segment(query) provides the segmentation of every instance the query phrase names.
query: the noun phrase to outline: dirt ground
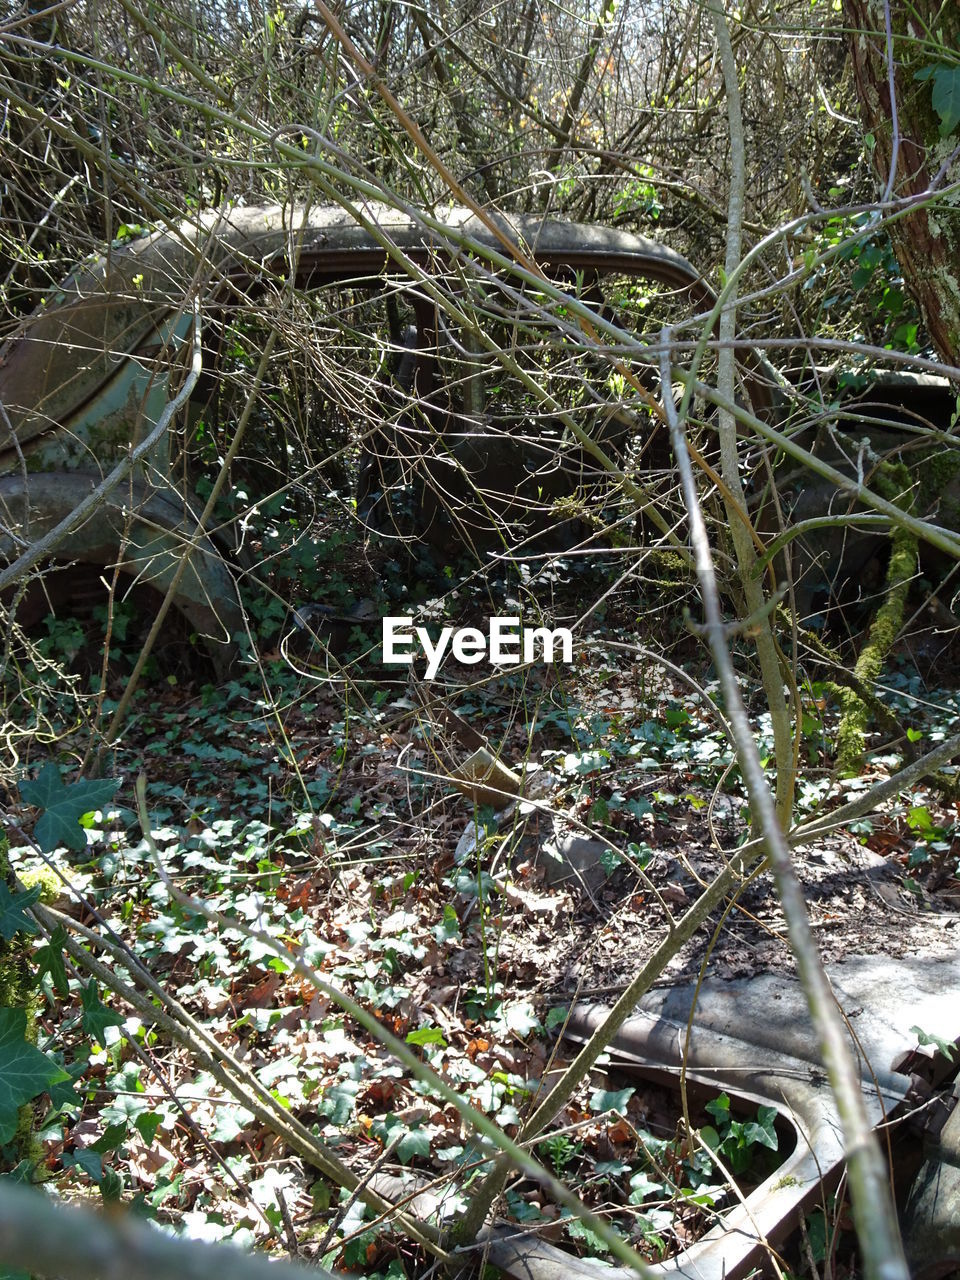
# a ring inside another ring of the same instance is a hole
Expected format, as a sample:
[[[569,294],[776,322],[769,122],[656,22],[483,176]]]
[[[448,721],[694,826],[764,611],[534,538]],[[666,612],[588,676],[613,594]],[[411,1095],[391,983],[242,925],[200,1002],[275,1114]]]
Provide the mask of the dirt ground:
[[[662,902],[677,919],[696,899],[701,884],[709,883],[724,867],[724,855],[712,847],[706,822],[693,811],[687,817],[653,826],[647,839],[656,852],[642,877],[622,866],[601,884],[581,883],[573,876],[551,890],[543,882],[543,868],[522,861],[514,873],[529,886],[508,894],[497,915],[498,976],[518,990],[535,991],[547,1002],[612,997],[625,987],[666,932]],[[794,864],[804,890],[810,919],[824,963],[840,961],[848,954],[936,955],[960,949],[960,883],[954,878],[932,893],[905,887],[905,853],[896,848],[882,856],[850,834],[834,833],[795,853]],[[673,983],[697,978],[706,958],[708,975],[719,978],[744,978],[761,972],[793,972],[784,919],[770,872],[762,872],[746,884],[718,934],[720,911],[704,924],[668,965],[660,981]],[[482,966],[479,950],[466,946],[447,962],[447,972],[462,983],[476,982]]]

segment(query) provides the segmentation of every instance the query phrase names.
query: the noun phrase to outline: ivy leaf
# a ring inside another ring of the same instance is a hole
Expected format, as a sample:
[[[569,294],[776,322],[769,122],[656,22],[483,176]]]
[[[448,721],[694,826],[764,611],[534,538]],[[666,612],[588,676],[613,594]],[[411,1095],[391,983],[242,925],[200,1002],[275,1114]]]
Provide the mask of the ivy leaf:
[[[624,805],[625,810],[637,818],[641,818],[648,814],[653,812],[653,806],[646,797],[640,797],[629,801]]]
[[[743,1129],[743,1139],[747,1146],[759,1144],[776,1151],[778,1147],[778,1139],[771,1119],[761,1117],[759,1122],[747,1122]],[[761,1112],[768,1109],[761,1108]]]
[[[87,1061],[79,1060],[69,1064],[64,1063],[62,1054],[50,1055],[56,1065],[63,1068],[65,1079],[50,1084],[48,1091],[53,1111],[57,1112],[64,1108],[76,1113],[81,1108],[83,1100],[74,1087],[76,1081],[82,1076],[88,1065]]]
[[[442,1048],[447,1048],[447,1043],[440,1029],[433,1026],[428,1026],[409,1032],[406,1037],[406,1043],[421,1047],[428,1045],[437,1045]]]
[[[501,1028],[513,1032],[522,1037],[541,1029],[541,1024],[531,1005],[528,1001],[505,1002],[501,1004],[497,1021]]]
[[[455,908],[448,902],[443,909],[443,915],[440,923],[433,927],[432,931],[437,942],[442,944],[452,941],[458,941],[461,935],[459,922]]]
[[[157,1131],[161,1124],[163,1117],[159,1112],[145,1112],[135,1117],[134,1124],[148,1149],[152,1145]]]
[[[396,1147],[397,1156],[401,1162],[405,1163],[416,1157],[428,1158],[430,1151],[431,1137],[428,1131],[418,1126],[409,1127],[394,1115],[387,1115],[381,1120],[375,1121],[371,1127],[370,1133],[386,1146],[399,1137]]]
[[[29,935],[38,933],[38,927],[32,919],[24,914],[27,908],[37,901],[41,892],[41,885],[36,885],[25,892],[13,894],[3,881],[0,881],[0,937],[9,942],[18,931]]]
[[[564,1224],[569,1235],[573,1238],[582,1242],[591,1253],[599,1255],[610,1253],[610,1247],[605,1240],[601,1237],[589,1226],[577,1219],[573,1219],[565,1212],[563,1216]],[[622,1235],[613,1225],[608,1223],[609,1227],[613,1234],[622,1239]]]
[[[79,824],[81,817],[92,811],[102,809],[112,798],[120,783],[120,779],[80,779],[65,787],[58,767],[50,761],[35,780],[20,781],[19,789],[22,800],[45,811],[35,826],[34,835],[43,852],[51,852],[61,845],[80,853],[86,849],[86,836]]]
[[[212,1142],[230,1143],[236,1140],[243,1131],[254,1119],[254,1115],[245,1108],[239,1105],[225,1104],[221,1103],[216,1108],[214,1125],[210,1135]]]
[[[564,1024],[567,1018],[569,1011],[569,1006],[565,1005],[560,1005],[550,1009],[545,1020],[545,1028],[549,1030]]]
[[[717,1151],[722,1143],[718,1131],[712,1126],[706,1125],[701,1127],[698,1131],[700,1137],[707,1146],[713,1151]]]
[[[99,1184],[103,1175],[102,1156],[88,1147],[74,1152],[65,1152],[62,1157],[63,1168],[79,1168],[90,1177],[92,1181]]]
[[[823,1262],[826,1258],[826,1253],[828,1238],[827,1218],[822,1210],[815,1210],[807,1219],[807,1234],[812,1258],[816,1262]]]
[[[933,830],[933,824],[927,806],[910,806],[907,818],[907,823],[911,830],[924,834],[931,834]]]
[[[123,1143],[127,1133],[127,1124],[125,1120],[120,1122],[109,1124],[99,1139],[88,1148],[101,1154],[105,1155],[118,1149]]]
[[[590,1110],[593,1114],[598,1114],[613,1110],[622,1116],[626,1115],[627,1103],[636,1090],[631,1087],[616,1091],[595,1090],[591,1096],[589,1104]]]
[[[728,1095],[721,1093],[718,1098],[706,1104],[704,1108],[717,1122],[721,1128],[730,1121],[730,1101]]]
[[[940,136],[945,137],[952,133],[960,123],[960,65],[940,63],[928,66],[917,72],[915,78],[919,81],[932,80],[932,104],[940,119]]]
[[[324,1091],[317,1108],[320,1114],[330,1119],[336,1127],[345,1127],[354,1115],[359,1084],[351,1081],[345,1081]]]
[[[918,1026],[913,1026],[909,1030],[917,1036],[919,1044],[923,1046],[933,1044],[946,1057],[947,1061],[952,1062],[957,1048],[955,1044],[932,1033],[925,1032]]]
[[[46,1090],[50,1085],[68,1078],[67,1073],[47,1056],[26,1040],[26,1013],[24,1009],[0,1008],[0,1145],[9,1142],[17,1132],[20,1106]]]
[[[44,974],[49,972],[56,992],[63,997],[67,997],[69,993],[68,980],[62,951],[66,942],[66,933],[64,927],[58,925],[51,936],[49,942],[38,948],[34,955],[37,968],[37,983],[41,980]]]
[[[664,1183],[653,1180],[645,1171],[640,1171],[632,1176],[629,1183],[631,1190],[629,1202],[635,1205],[642,1205],[645,1199],[652,1194],[662,1196],[664,1191]]]
[[[122,1026],[123,1018],[102,1003],[97,993],[95,979],[91,979],[88,983],[80,988],[83,1010],[83,1030],[99,1044],[104,1044],[104,1030],[110,1026]]]
[[[940,133],[943,138],[954,132],[960,122],[960,66],[944,66],[938,68],[934,76],[932,104],[940,117]]]
[[[401,1162],[405,1163],[416,1157],[428,1158],[430,1154],[431,1139],[429,1134],[425,1129],[417,1127],[408,1130],[399,1141],[397,1148],[397,1155]]]

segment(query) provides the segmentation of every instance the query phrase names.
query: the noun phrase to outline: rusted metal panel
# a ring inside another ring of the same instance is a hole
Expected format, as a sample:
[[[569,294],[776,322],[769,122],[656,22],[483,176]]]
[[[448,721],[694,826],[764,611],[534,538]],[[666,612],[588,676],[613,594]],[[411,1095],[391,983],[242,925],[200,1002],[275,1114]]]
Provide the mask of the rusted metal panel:
[[[164,372],[126,370],[127,385],[117,383],[118,374],[137,349],[162,343],[183,300],[196,286],[211,306],[224,297],[224,279],[243,289],[272,274],[286,278],[290,254],[299,238],[298,284],[377,275],[387,268],[390,256],[371,234],[340,209],[320,208],[292,218],[280,208],[256,208],[200,216],[200,220],[114,248],[104,258],[78,269],[0,350],[0,396],[22,447],[42,435],[75,425],[83,409],[96,421],[99,397],[113,410],[120,395],[132,406],[141,403],[151,382],[163,383]],[[496,217],[504,232],[533,253],[544,267],[628,272],[686,291],[700,304],[711,302],[714,295],[693,266],[666,246],[614,229],[530,218]],[[421,266],[450,253],[446,240],[389,207],[369,208],[367,214],[394,245]],[[500,243],[468,210],[454,209],[445,216],[444,227],[502,251]],[[0,472],[12,466],[12,450],[0,448]]]
[[[822,1196],[824,1184],[839,1176],[845,1157],[841,1120],[821,1065],[819,1045],[802,990],[794,978],[771,973],[753,978],[663,988],[644,996],[635,1015],[625,1023],[609,1048],[614,1065],[675,1079],[684,1065],[688,1079],[774,1107],[796,1128],[797,1146],[784,1163],[742,1203],[734,1206],[705,1237],[668,1262],[651,1265],[654,1274],[679,1280],[745,1280],[768,1261],[768,1246],[780,1244],[796,1225],[798,1213]],[[851,1048],[860,1067],[863,1101],[871,1124],[886,1124],[915,1108],[911,1079],[898,1069],[906,1049],[916,1042],[915,1025],[936,1026],[943,1039],[960,1041],[960,1005],[953,996],[960,982],[960,952],[948,955],[905,958],[849,957],[844,963],[827,967],[835,996],[850,1025]],[[492,1232],[490,1259],[509,1275],[526,1280],[555,1280],[562,1275],[590,1277],[594,1280],[627,1280],[634,1272],[590,1259],[576,1259],[551,1245],[508,1229]],[[578,1040],[587,1040],[609,1012],[598,1005],[575,1009],[567,1030]],[[687,1046],[687,1027],[692,1018],[692,1032]]]
[[[305,214],[276,206],[217,211],[113,248],[102,258],[82,264],[0,348],[0,398],[17,440],[0,439],[0,476],[18,477],[24,460],[31,476],[73,470],[75,486],[30,484],[31,504],[49,501],[62,516],[69,493],[79,493],[154,427],[171,396],[195,296],[205,320],[268,286],[288,279],[294,253],[298,287],[341,281],[374,279],[385,272],[404,275],[404,258],[431,272],[449,271],[465,237],[510,258],[498,235],[467,209],[451,208],[432,229],[411,215],[383,206],[367,206],[363,214],[376,228],[376,235],[340,208],[314,208]],[[715,296],[694,266],[665,246],[612,228],[492,214],[498,230],[549,273],[587,271],[624,273],[676,290],[685,311],[711,306]],[[213,614],[201,624],[213,635],[218,610],[235,610],[236,597],[210,551],[191,572],[195,585],[182,599],[195,612],[214,603]],[[138,471],[136,483],[166,486],[167,503],[184,512],[194,496],[170,475],[170,444],[164,439]],[[108,546],[109,522],[83,535],[102,546],[106,563],[118,554]],[[768,404],[770,380],[763,373],[750,389],[756,408]],[[481,479],[483,487],[497,486],[493,465]]]
[[[138,483],[124,485],[114,491],[84,524],[70,534],[60,551],[61,559],[107,567],[118,565],[129,578],[147,583],[163,594],[171,585],[187,541],[196,529],[196,515],[178,498]],[[243,628],[243,616],[234,582],[216,547],[205,537],[200,539],[177,587],[173,604],[190,622],[219,672],[226,672],[237,652],[233,637]],[[95,477],[75,472],[0,477],[0,522],[6,531],[0,535],[0,560],[13,558],[24,542],[38,540],[76,507],[95,484]]]

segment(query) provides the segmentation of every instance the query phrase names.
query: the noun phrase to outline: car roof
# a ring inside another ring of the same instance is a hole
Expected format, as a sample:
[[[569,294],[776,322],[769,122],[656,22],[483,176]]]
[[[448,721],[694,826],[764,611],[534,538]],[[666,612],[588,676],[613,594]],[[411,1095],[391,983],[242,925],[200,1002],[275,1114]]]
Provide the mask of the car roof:
[[[112,246],[106,254],[82,264],[21,325],[19,332],[0,347],[0,397],[21,444],[69,422],[111,380],[123,358],[156,340],[158,329],[197,291],[204,307],[275,275],[285,279],[296,251],[300,285],[377,275],[391,267],[386,242],[421,267],[441,258],[469,254],[471,246],[509,256],[497,234],[468,208],[451,207],[432,217],[369,203],[359,211],[369,227],[341,207],[321,207],[245,206],[205,212],[175,227]],[[714,295],[698,271],[687,260],[664,245],[619,229],[527,215],[492,214],[487,218],[528,260],[531,255],[547,271],[563,268],[632,273],[687,293],[702,306],[710,305]]]

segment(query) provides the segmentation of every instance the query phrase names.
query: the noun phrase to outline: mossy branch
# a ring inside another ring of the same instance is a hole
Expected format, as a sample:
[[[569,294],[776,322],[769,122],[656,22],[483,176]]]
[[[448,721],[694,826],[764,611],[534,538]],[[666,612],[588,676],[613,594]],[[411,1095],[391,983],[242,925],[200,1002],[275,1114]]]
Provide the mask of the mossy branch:
[[[837,737],[836,766],[840,776],[856,776],[862,769],[866,733],[876,702],[873,697],[864,698],[856,686],[869,691],[878,678],[902,625],[909,587],[916,573],[918,550],[917,540],[913,532],[901,526],[894,530],[891,539],[891,554],[886,576],[886,595],[871,624],[867,638],[852,672],[856,685],[840,690],[841,720]],[[880,465],[874,479],[875,486],[882,496],[909,511],[912,505],[910,472],[904,463]]]

